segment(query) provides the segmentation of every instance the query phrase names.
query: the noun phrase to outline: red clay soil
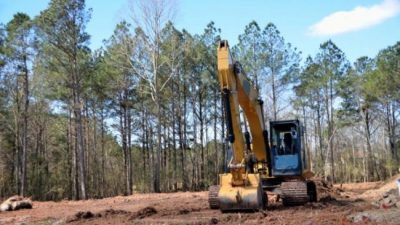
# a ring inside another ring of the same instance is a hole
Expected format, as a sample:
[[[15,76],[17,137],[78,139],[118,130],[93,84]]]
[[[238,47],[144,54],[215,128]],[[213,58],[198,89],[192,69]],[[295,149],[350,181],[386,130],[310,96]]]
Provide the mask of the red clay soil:
[[[266,211],[243,213],[236,212],[228,213],[222,213],[218,210],[210,210],[207,202],[208,192],[187,192],[152,194],[135,194],[131,196],[108,198],[97,200],[49,202],[33,202],[33,209],[0,213],[0,224],[95,224],[99,225],[106,224],[293,224],[297,225],[304,224],[381,224],[381,222],[375,222],[362,215],[357,220],[353,220],[351,215],[356,215],[362,212],[370,212],[375,210],[368,200],[359,199],[356,194],[351,195],[338,188],[333,191],[329,190],[324,196],[330,196],[321,199],[319,203],[309,203],[303,206],[283,207],[281,202],[276,202],[270,203]],[[397,219],[386,221],[382,224],[400,224]],[[330,195],[331,191],[334,195]]]

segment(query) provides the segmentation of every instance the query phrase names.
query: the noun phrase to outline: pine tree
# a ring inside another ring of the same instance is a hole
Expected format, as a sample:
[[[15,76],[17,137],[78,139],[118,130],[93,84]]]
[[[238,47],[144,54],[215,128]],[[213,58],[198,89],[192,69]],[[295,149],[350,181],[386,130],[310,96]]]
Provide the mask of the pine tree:
[[[33,55],[33,49],[32,22],[27,14],[21,13],[16,13],[13,18],[6,26],[6,30],[8,35],[5,44],[5,46],[11,67],[12,67],[10,72],[15,76],[16,85],[15,83],[16,92],[15,93],[17,109],[16,114],[16,145],[15,147],[17,152],[16,165],[16,171],[18,179],[17,185],[18,193],[25,196],[27,187],[27,164],[28,142],[28,126],[30,90],[29,83],[30,78],[28,65],[32,59]]]
[[[76,168],[78,172],[79,199],[87,199],[86,186],[85,158],[84,134],[82,116],[83,104],[82,95],[83,91],[82,82],[85,72],[85,68],[88,57],[88,49],[86,46],[89,40],[89,36],[85,31],[86,25],[90,18],[90,10],[85,10],[85,0],[52,0],[49,4],[48,8],[40,13],[36,20],[38,28],[38,34],[42,42],[47,45],[47,56],[54,58],[55,64],[52,69],[58,72],[65,73],[60,77],[61,81],[69,91],[69,104],[73,112],[74,122],[76,149]]]

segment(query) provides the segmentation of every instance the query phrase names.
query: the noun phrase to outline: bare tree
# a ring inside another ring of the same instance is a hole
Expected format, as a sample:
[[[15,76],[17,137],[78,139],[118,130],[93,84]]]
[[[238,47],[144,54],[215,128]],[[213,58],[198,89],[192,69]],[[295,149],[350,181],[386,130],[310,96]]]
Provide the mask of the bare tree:
[[[161,151],[162,146],[161,143],[161,103],[160,98],[163,90],[169,81],[173,77],[173,73],[161,78],[160,68],[164,65],[161,61],[160,53],[162,41],[161,35],[163,27],[166,23],[174,18],[176,2],[172,0],[130,0],[130,17],[134,23],[142,32],[144,38],[143,39],[142,54],[149,58],[149,63],[143,60],[135,60],[139,65],[132,65],[132,68],[135,74],[141,77],[147,85],[147,88],[155,105],[156,109],[158,122],[157,125],[157,153],[154,178],[154,189],[156,192],[160,192],[160,173]]]

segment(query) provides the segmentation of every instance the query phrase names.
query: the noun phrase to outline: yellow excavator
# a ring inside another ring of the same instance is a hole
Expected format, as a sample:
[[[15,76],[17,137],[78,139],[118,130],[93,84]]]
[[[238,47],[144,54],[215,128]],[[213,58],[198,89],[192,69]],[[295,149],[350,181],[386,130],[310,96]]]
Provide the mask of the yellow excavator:
[[[218,63],[218,76],[224,104],[225,120],[229,145],[232,152],[232,156],[228,164],[228,173],[219,174],[218,185],[214,185],[209,188],[209,206],[213,209],[219,209],[223,212],[227,211],[260,210],[265,209],[268,203],[267,191],[274,192],[280,196],[284,205],[294,205],[303,204],[310,201],[317,201],[316,184],[309,179],[314,175],[308,168],[308,161],[302,145],[303,134],[301,125],[298,120],[270,121],[270,133],[267,131],[263,115],[263,103],[256,88],[249,82],[239,62],[233,62],[228,43],[225,39],[219,43],[217,51]],[[243,122],[241,118],[241,109],[243,113]],[[243,133],[242,124],[245,128]]]

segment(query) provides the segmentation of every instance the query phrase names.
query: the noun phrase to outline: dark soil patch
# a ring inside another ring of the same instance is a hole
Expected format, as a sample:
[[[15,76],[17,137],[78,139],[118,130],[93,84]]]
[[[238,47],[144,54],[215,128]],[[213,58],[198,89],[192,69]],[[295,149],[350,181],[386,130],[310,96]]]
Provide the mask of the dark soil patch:
[[[83,219],[87,219],[95,217],[96,215],[89,211],[80,211],[78,212],[74,215],[68,218],[67,218],[66,222],[69,223],[78,221]]]
[[[101,216],[105,217],[109,216],[122,215],[127,215],[132,213],[124,210],[120,210],[108,209],[106,210],[105,210],[99,213]]]
[[[185,214],[189,214],[191,212],[187,209],[183,209],[179,211],[180,216],[181,215]]]
[[[133,214],[130,218],[130,220],[139,219],[141,219],[152,216],[152,215],[157,214],[157,210],[155,208],[151,207],[146,207]]]

